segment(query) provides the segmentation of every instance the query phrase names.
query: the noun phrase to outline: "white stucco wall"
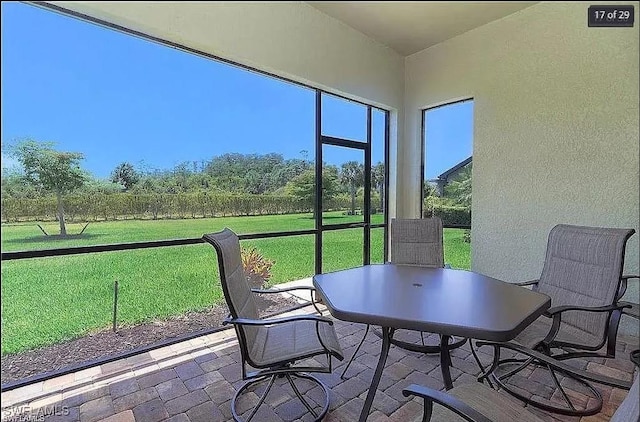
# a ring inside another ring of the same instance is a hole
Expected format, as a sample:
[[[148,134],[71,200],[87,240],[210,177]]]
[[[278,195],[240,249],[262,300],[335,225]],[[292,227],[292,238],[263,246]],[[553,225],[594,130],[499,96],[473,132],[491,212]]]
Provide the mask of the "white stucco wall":
[[[389,212],[394,216],[396,188],[395,170],[397,142],[401,135],[404,119],[402,113],[404,89],[404,58],[392,50],[303,2],[49,2],[58,6],[188,47],[299,82],[391,110],[390,165],[391,174],[389,196],[391,206]]]
[[[557,223],[639,228],[639,56],[638,5],[635,1],[635,28],[587,28],[587,3],[540,3],[408,57],[405,63],[405,142],[401,143],[399,184],[398,215],[419,216],[420,155],[420,109],[470,96],[474,98],[473,199],[472,212],[472,265],[474,270],[508,281],[522,281],[535,278],[541,273],[548,232]],[[628,242],[625,271],[638,273],[638,232]],[[638,287],[630,290],[626,297],[638,303]],[[627,329],[637,330],[637,323],[624,322]]]

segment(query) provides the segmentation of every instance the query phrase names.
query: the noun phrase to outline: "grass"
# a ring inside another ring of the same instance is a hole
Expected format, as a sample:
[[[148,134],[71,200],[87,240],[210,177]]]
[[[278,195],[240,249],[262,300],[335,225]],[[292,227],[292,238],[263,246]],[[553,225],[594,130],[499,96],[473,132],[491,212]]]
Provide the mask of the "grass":
[[[2,239],[1,243],[3,252],[38,249],[43,249],[157,240],[201,237],[203,233],[214,232],[226,227],[242,234],[283,231],[306,230],[315,229],[315,224],[312,214],[299,214],[193,219],[159,220],[125,220],[96,222],[90,223],[82,236],[72,236],[81,231],[84,223],[67,224],[67,231],[70,236],[63,238],[56,236],[44,236],[35,222],[3,224],[1,230]],[[324,212],[324,224],[339,224],[353,222],[362,222],[362,216],[346,216],[339,212]],[[39,223],[50,234],[59,233],[59,228],[57,222]],[[383,215],[372,215],[372,224],[383,224]]]
[[[214,250],[209,244],[6,261],[2,263],[2,355],[19,352],[68,340],[111,325],[114,281],[119,281],[118,324],[131,324],[205,308],[223,301]],[[57,239],[42,235],[34,224],[2,225],[2,251],[62,247],[179,238],[200,237],[203,233],[217,231],[227,226],[239,233],[250,233],[313,228],[311,215],[236,217],[194,220],[126,221],[92,223],[81,238]],[[255,246],[267,257],[275,261],[270,285],[311,276],[314,272],[314,235],[290,237],[244,241],[242,246]],[[362,265],[362,229],[348,229],[323,233],[323,271],[332,271]],[[469,268],[469,244],[462,241],[463,230],[445,229],[445,261],[456,268]],[[382,262],[383,248],[383,229],[372,229],[371,244],[372,262]],[[358,218],[337,213],[329,220],[333,223],[348,222]],[[375,216],[374,223],[381,222],[381,216]]]

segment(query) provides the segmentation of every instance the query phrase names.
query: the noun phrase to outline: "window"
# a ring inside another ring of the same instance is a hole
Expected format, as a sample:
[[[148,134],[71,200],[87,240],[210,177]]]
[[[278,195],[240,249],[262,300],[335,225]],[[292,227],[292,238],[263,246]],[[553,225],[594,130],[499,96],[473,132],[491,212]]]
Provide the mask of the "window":
[[[445,261],[454,268],[470,269],[470,243],[472,184],[473,104],[473,100],[470,99],[423,110],[423,188],[422,213],[424,217],[438,216],[442,219],[445,227],[444,239]]]

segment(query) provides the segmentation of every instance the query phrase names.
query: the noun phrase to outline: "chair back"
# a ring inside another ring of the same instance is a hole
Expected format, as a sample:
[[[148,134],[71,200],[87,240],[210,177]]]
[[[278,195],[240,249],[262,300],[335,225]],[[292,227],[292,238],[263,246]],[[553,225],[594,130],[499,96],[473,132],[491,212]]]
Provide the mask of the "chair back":
[[[610,305],[615,302],[622,274],[626,241],[636,231],[632,229],[604,228],[566,225],[562,224],[552,228],[549,235],[544,266],[538,285],[538,291],[551,296],[551,306],[572,305],[593,307]],[[604,340],[609,313],[583,312],[568,311],[562,315],[562,321],[581,331],[590,342],[599,342]]]
[[[443,233],[443,225],[442,220],[438,217],[420,219],[392,219],[390,228],[391,238],[391,262],[395,264],[414,265],[435,268],[442,268],[444,264]]]
[[[238,318],[259,319],[258,307],[255,302],[245,274],[242,262],[239,238],[231,229],[226,228],[219,232],[204,235],[203,239],[212,245],[216,250],[221,283],[225,299],[232,317]],[[255,341],[259,328],[235,325],[239,342],[249,348]]]

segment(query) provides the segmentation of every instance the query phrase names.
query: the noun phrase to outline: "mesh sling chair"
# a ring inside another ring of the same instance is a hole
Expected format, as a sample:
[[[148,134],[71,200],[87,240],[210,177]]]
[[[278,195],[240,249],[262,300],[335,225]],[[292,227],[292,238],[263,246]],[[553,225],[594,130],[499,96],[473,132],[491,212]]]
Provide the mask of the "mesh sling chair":
[[[602,408],[602,399],[599,392],[583,378],[572,377],[572,373],[556,369],[546,361],[539,358],[541,352],[558,363],[567,359],[594,357],[615,358],[618,325],[623,311],[630,306],[619,302],[626,288],[626,282],[621,282],[626,242],[635,231],[631,229],[605,228],[565,225],[557,225],[549,232],[545,261],[540,279],[518,284],[522,286],[532,285],[535,290],[551,297],[551,308],[510,342],[504,343],[481,342],[494,345],[495,351],[491,367],[486,371],[472,348],[473,355],[484,373],[478,378],[493,381],[510,394],[526,403],[548,411],[566,415],[585,416],[597,413]],[[508,379],[530,365],[544,367],[562,395],[561,403],[554,403],[523,395],[508,384]],[[576,383],[593,399],[583,406],[567,394],[557,377],[556,372],[563,374]],[[500,358],[501,349],[527,356],[524,358]],[[509,364],[516,367],[498,376],[495,372],[496,368],[505,369]]]
[[[403,390],[403,395],[407,397],[412,396],[421,397],[424,401],[423,422],[455,422],[460,421],[483,422],[542,422],[543,420],[532,413],[518,401],[508,395],[501,394],[481,383],[472,383],[455,387],[447,393],[414,384]],[[640,406],[638,398],[640,394],[639,382],[640,378],[637,374],[627,395],[610,419],[611,422],[640,422]],[[625,387],[615,380],[582,371],[538,352],[533,352],[540,360],[545,362],[556,370],[571,372],[575,378],[582,378],[619,388]],[[636,366],[636,373],[640,365],[640,349],[631,353],[631,359]]]
[[[258,402],[245,420],[251,420],[265,400],[277,377],[285,377],[298,398],[313,416],[315,421],[321,421],[329,409],[329,393],[327,387],[309,372],[328,373],[332,371],[332,356],[342,361],[343,355],[331,319],[318,315],[305,315],[268,319],[259,319],[257,307],[253,297],[253,293],[279,293],[293,289],[268,290],[250,289],[242,265],[239,238],[234,232],[226,228],[220,232],[203,235],[203,239],[215,248],[217,255],[222,288],[230,313],[225,323],[234,325],[241,353],[242,379],[248,381],[238,389],[231,401],[231,411],[235,421],[243,421],[236,409],[237,398],[250,387],[262,382],[269,382]],[[300,393],[294,382],[296,378],[305,379],[321,387],[324,392],[325,400],[322,409],[318,412]],[[305,360],[317,356],[326,356],[326,366],[296,366],[296,362]],[[247,365],[256,370],[247,371]]]
[[[443,223],[439,217],[418,219],[392,219],[390,225],[391,249],[391,263],[399,265],[413,265],[434,268],[450,267],[444,263],[443,232]],[[420,343],[406,341],[396,338],[392,339],[391,343],[399,347],[416,352],[429,353],[440,353],[440,346],[425,344],[424,333],[420,331]],[[364,335],[343,371],[341,375],[343,379],[348,369],[362,345],[371,327],[367,324]],[[462,346],[467,339],[452,340],[448,348],[452,349]]]

